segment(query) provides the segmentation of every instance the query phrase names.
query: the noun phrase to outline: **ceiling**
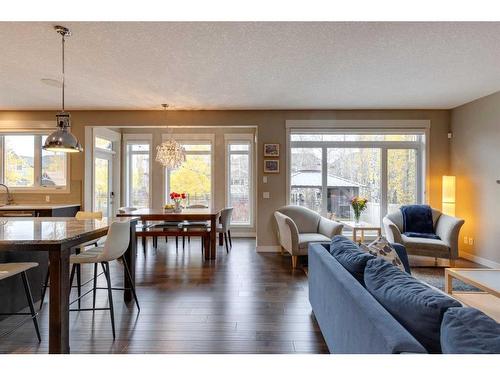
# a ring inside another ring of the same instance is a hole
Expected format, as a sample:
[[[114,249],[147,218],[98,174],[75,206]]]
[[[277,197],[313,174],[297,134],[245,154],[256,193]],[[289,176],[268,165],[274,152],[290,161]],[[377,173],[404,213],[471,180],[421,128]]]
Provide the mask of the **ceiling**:
[[[74,33],[66,42],[66,104],[68,109],[160,109],[160,103],[169,103],[173,109],[306,109],[451,108],[500,90],[500,23],[403,23],[327,22],[303,23],[273,22],[233,23],[193,22],[63,22]],[[60,89],[42,82],[41,79],[60,79],[60,37],[53,29],[54,23],[0,22],[0,109],[58,109],[60,105]]]

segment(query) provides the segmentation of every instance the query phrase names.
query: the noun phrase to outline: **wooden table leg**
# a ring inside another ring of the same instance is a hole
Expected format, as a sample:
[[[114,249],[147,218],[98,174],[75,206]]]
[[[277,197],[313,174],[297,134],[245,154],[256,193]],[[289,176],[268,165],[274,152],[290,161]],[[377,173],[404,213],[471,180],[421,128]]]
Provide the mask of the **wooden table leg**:
[[[49,251],[50,271],[50,288],[49,311],[49,354],[66,354],[70,352],[69,341],[69,293],[70,289],[69,282],[69,264],[70,248],[56,248]]]
[[[352,233],[352,238],[353,242],[356,242],[357,240],[357,232],[356,228],[353,228]]]
[[[210,250],[209,259],[216,259],[216,248],[217,242],[216,233],[217,235],[216,226],[216,216],[212,216],[211,219],[210,243]]]
[[[449,273],[447,269],[445,269],[445,291],[446,293],[451,295],[452,293],[452,277]]]
[[[136,222],[132,221],[130,225],[130,239],[128,248],[124,255],[123,255],[128,265],[130,272],[131,279],[135,287],[135,275],[136,249],[137,242],[136,233]],[[132,294],[131,287],[130,283],[126,274],[126,270],[124,267],[124,289],[125,287],[124,296],[124,301],[127,302],[132,300]]]

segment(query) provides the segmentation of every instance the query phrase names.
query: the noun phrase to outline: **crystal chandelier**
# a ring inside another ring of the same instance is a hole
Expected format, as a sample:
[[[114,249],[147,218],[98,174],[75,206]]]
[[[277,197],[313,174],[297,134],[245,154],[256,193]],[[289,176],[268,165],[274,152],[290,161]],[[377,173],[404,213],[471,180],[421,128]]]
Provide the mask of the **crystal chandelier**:
[[[157,149],[156,160],[158,162],[168,169],[175,169],[181,166],[186,160],[186,155],[184,147],[172,138],[171,134],[169,134],[169,138],[156,148]],[[166,114],[168,104],[162,104]]]

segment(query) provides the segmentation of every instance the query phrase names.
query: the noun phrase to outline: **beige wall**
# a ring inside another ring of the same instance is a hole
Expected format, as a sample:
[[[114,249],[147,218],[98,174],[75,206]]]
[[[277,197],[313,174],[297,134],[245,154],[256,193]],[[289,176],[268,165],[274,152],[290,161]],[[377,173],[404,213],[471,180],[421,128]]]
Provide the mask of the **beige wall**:
[[[500,211],[500,185],[496,183],[500,176],[500,92],[453,109],[451,115],[453,138],[451,144],[451,173],[457,176],[457,200],[456,215],[465,219],[465,224],[461,232],[460,248],[462,252],[491,261],[496,262],[498,267],[500,263],[500,229],[498,216]],[[471,245],[464,245],[463,236],[473,237],[475,243]]]
[[[219,126],[250,125],[257,126],[258,137],[257,152],[257,205],[258,219],[257,225],[258,245],[263,246],[271,246],[277,244],[272,213],[278,208],[286,203],[285,152],[281,152],[280,162],[281,166],[281,174],[269,175],[267,184],[262,183],[263,169],[262,147],[264,143],[280,143],[284,149],[286,135],[285,128],[285,120],[330,120],[334,119],[343,120],[353,119],[362,120],[431,120],[430,147],[430,190],[428,194],[429,203],[440,208],[441,194],[441,175],[449,173],[449,147],[447,137],[449,129],[449,111],[441,110],[341,110],[337,111],[169,111],[168,125],[196,125]],[[84,126],[152,126],[165,124],[165,117],[161,111],[72,111],[73,131],[83,143],[84,137]],[[54,120],[55,112],[43,111],[28,111],[18,112],[2,111],[0,115],[0,121]],[[71,180],[81,185],[84,177],[84,154],[71,155]],[[264,191],[269,191],[272,199],[261,199]],[[70,200],[74,198],[73,193],[66,198]],[[57,196],[58,200],[65,198]]]

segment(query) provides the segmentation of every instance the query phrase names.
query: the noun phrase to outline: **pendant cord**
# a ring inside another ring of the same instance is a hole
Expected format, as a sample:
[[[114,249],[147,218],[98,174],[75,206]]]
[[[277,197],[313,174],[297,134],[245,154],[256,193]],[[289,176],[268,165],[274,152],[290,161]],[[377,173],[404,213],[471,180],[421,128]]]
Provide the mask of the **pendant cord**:
[[[62,34],[62,109],[63,113],[65,109],[65,36],[66,35]]]

